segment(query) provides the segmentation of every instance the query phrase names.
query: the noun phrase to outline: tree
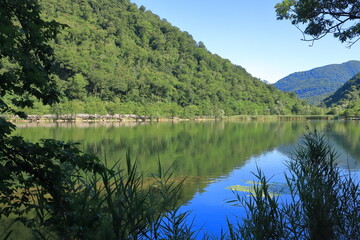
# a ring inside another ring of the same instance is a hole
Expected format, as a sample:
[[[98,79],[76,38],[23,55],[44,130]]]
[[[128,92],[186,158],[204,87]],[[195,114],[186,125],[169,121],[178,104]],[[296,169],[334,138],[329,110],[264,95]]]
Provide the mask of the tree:
[[[309,41],[313,42],[322,38],[328,34],[332,34],[342,42],[347,42],[349,47],[356,43],[360,38],[360,2],[357,0],[284,0],[275,6],[278,21],[283,19],[290,20],[292,24],[296,26],[304,35],[304,41]],[[312,38],[307,38],[306,35],[308,35]]]
[[[65,233],[64,238],[74,239],[71,235],[66,235],[76,222],[73,215],[74,201],[71,197],[74,176],[88,172],[102,172],[106,171],[98,158],[83,153],[73,144],[66,144],[60,141],[52,140],[43,140],[38,143],[28,143],[23,138],[10,135],[16,127],[0,116],[0,218],[11,217],[27,226],[39,235],[38,229],[42,227],[52,227],[56,231]],[[55,38],[60,29],[61,25],[55,22],[48,22],[40,19],[40,8],[37,0],[0,0],[0,60],[6,60],[11,64],[12,68],[0,69],[0,114],[9,113],[14,113],[26,116],[20,112],[13,109],[3,100],[9,95],[13,96],[13,104],[18,107],[32,107],[35,98],[42,100],[44,104],[50,104],[59,100],[55,82],[51,77],[53,61],[53,49],[46,43]],[[11,231],[4,238],[9,238]],[[38,217],[33,217],[33,213]]]
[[[87,83],[86,79],[80,73],[75,75],[69,79],[69,83],[67,88],[66,88],[65,92],[69,100],[77,99],[84,100],[84,99],[86,96],[86,91],[85,86],[86,88]]]
[[[59,94],[56,89],[55,81],[50,78],[51,71],[53,63],[53,49],[46,43],[50,40],[55,38],[59,31],[62,25],[54,21],[49,22],[45,21],[40,18],[40,8],[38,2],[34,0],[0,0],[0,59],[9,61],[13,67],[0,71],[0,113],[11,112],[19,114],[9,107],[3,100],[6,94],[18,96],[12,100],[14,106],[23,107],[32,107],[33,101],[28,97],[33,96],[43,101],[46,104],[57,102]]]

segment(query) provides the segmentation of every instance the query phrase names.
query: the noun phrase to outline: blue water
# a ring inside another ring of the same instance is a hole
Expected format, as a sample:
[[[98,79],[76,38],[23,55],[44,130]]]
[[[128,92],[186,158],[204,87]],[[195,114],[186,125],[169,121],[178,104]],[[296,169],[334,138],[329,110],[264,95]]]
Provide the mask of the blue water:
[[[252,157],[246,161],[245,165],[236,168],[227,175],[213,180],[202,192],[196,193],[192,200],[182,207],[181,211],[191,211],[190,220],[194,222],[194,229],[198,230],[198,238],[201,239],[204,233],[210,233],[214,236],[218,236],[227,231],[227,219],[234,224],[246,215],[245,210],[239,202],[227,203],[232,200],[236,200],[236,194],[227,187],[231,186],[238,185],[249,185],[249,181],[258,181],[253,173],[257,173],[257,169],[260,169],[271,183],[283,184],[285,188],[285,175],[287,171],[285,163],[290,158],[276,149],[257,156]],[[352,174],[360,180],[360,165],[349,156],[343,157],[342,156],[339,161],[340,168],[347,172],[349,168],[349,158],[350,160],[350,169]],[[280,196],[281,201],[290,200],[289,195],[285,193]],[[237,192],[240,196],[249,197],[250,193],[242,192]]]
[[[200,230],[198,238],[202,237],[204,233],[211,233],[215,236],[220,236],[221,231],[227,229],[227,218],[233,223],[245,216],[245,209],[239,204],[227,202],[236,199],[235,193],[228,187],[237,185],[248,186],[250,181],[257,181],[252,172],[256,173],[258,168],[262,170],[271,183],[276,183],[278,187],[285,183],[284,175],[286,168],[284,163],[301,141],[302,134],[306,132],[304,127],[313,124],[312,129],[320,129],[325,132],[329,142],[339,154],[338,163],[343,170],[349,170],[360,179],[359,173],[360,169],[360,121],[326,121],[304,122],[285,122],[183,122],[175,124],[169,123],[136,125],[131,128],[120,124],[101,125],[81,123],[80,125],[66,125],[34,126],[18,127],[17,134],[24,137],[28,140],[35,141],[41,138],[52,138],[65,141],[80,142],[81,149],[87,152],[98,155],[101,159],[107,159],[110,165],[125,157],[127,147],[131,147],[133,156],[137,160],[142,171],[157,174],[159,158],[165,169],[175,162],[177,167],[174,172],[176,176],[188,176],[195,179],[194,183],[182,186],[186,189],[183,198],[185,202],[180,211],[190,211],[190,221],[194,219],[193,228]],[[249,193],[245,192],[237,192],[240,196],[248,197]],[[288,198],[286,194],[281,195],[280,200]]]
[[[267,177],[271,177],[271,182],[278,182],[285,183],[285,176],[284,178],[285,167],[284,162],[287,158],[286,156],[275,149],[275,150],[250,158],[242,167],[236,168],[227,175],[214,180],[201,192],[196,193],[193,199],[184,206],[182,208],[183,211],[191,211],[191,215],[194,220],[194,229],[201,229],[202,232],[211,233],[218,237],[221,232],[227,229],[227,224],[226,219],[228,219],[235,224],[237,218],[240,218],[245,216],[244,208],[239,204],[227,202],[236,199],[236,195],[232,190],[228,189],[229,186],[240,185],[247,185],[249,180],[256,181],[256,179],[253,174],[257,172],[257,167],[261,169]],[[240,195],[247,195],[250,193],[239,192]],[[200,233],[199,238],[202,236]]]

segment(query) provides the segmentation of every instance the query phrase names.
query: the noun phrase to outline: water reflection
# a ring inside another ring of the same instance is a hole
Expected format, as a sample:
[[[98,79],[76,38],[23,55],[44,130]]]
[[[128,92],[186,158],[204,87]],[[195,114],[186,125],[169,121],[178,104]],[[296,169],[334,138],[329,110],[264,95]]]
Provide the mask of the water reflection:
[[[163,166],[168,169],[175,162],[177,176],[191,176],[208,181],[226,176],[235,168],[241,167],[245,161],[256,155],[260,155],[278,148],[283,154],[288,155],[294,151],[294,146],[305,131],[305,126],[326,132],[331,142],[341,154],[342,166],[350,165],[352,169],[358,164],[360,157],[360,126],[358,122],[335,122],[325,121],[303,122],[280,121],[276,122],[230,122],[221,121],[217,122],[191,122],[169,123],[140,124],[128,126],[117,123],[46,124],[32,125],[18,125],[16,134],[21,136],[30,141],[37,141],[42,138],[51,138],[80,143],[79,148],[86,152],[95,154],[102,159],[106,159],[109,165],[113,165],[117,161],[125,158],[126,150],[130,149],[133,159],[137,161],[141,170],[151,174],[156,172],[158,159],[160,159]]]
[[[341,167],[359,171],[360,161],[360,122],[310,121],[244,122],[235,122],[215,121],[213,122],[194,122],[135,124],[125,126],[117,123],[103,124],[52,124],[31,126],[27,125],[18,125],[16,133],[31,141],[36,141],[42,138],[51,138],[80,143],[79,148],[86,152],[95,154],[112,165],[119,160],[125,159],[126,150],[131,149],[132,159],[137,161],[140,169],[148,174],[156,173],[159,158],[164,168],[168,168],[175,162],[175,176],[189,176],[190,182],[186,184],[183,192],[184,210],[191,209],[197,217],[196,223],[199,227],[219,233],[221,226],[226,226],[226,217],[243,214],[242,210],[225,203],[234,197],[233,193],[227,188],[253,178],[251,173],[258,166],[269,176],[273,177],[272,181],[279,182],[284,182],[283,174],[285,170],[283,162],[293,153],[296,145],[301,142],[301,135],[306,132],[306,127],[325,132],[330,142],[340,154],[339,163]]]

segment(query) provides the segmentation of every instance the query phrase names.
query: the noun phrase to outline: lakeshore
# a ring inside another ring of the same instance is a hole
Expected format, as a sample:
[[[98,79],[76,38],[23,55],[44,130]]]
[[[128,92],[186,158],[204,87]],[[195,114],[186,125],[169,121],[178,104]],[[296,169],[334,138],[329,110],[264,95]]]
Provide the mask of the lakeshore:
[[[43,115],[28,115],[26,119],[21,118],[17,116],[5,116],[6,119],[14,123],[21,122],[149,122],[156,121],[154,122],[174,121],[172,122],[181,121],[186,121],[193,120],[197,121],[220,120],[218,119],[235,121],[252,120],[256,121],[267,120],[332,120],[345,119],[332,115],[240,115],[219,117],[211,116],[196,116],[192,118],[168,117],[157,117],[140,115],[130,114],[116,114],[112,115],[106,114],[107,115],[91,114],[70,114],[58,115],[47,114]],[[346,119],[359,120],[357,116],[347,117]]]

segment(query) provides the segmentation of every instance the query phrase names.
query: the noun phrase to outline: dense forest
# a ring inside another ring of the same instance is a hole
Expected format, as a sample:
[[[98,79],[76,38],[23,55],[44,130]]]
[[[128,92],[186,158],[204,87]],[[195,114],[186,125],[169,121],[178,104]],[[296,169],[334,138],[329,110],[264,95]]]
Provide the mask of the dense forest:
[[[279,90],[291,92],[295,92],[298,96],[300,98],[310,103],[315,105],[320,103],[323,99],[327,97],[334,92],[343,84],[359,72],[360,72],[360,61],[350,61],[340,64],[334,64],[316,68],[308,71],[298,72],[292,74],[280,80],[274,84]]]
[[[242,67],[234,65],[230,61],[208,51],[202,42],[196,42],[189,33],[183,32],[155,14],[126,0],[67,0],[61,1],[41,0],[43,17],[48,20],[55,20],[67,26],[52,44],[56,55],[56,73],[54,77],[63,96],[61,103],[50,107],[35,102],[35,109],[27,109],[27,113],[33,114],[54,113],[52,114],[76,113],[107,114],[124,113],[152,116],[182,116],[189,117],[205,115],[268,114],[310,114],[317,110],[308,107],[292,93],[284,93],[252,76]]]
[[[355,115],[360,116],[360,73],[359,73],[348,81],[340,88],[334,93],[323,101],[327,107],[336,107],[340,108],[345,109],[344,115],[349,116],[353,116]]]
[[[171,111],[178,107],[180,114],[192,113],[203,114],[206,106],[223,113],[229,109],[235,113],[241,110],[237,104],[244,104],[267,113],[283,114],[288,112],[299,113],[307,107],[292,94],[282,93],[250,76],[245,70],[209,53],[201,43],[196,43],[189,36],[174,49],[190,46],[178,52],[172,52],[165,46],[170,40],[149,48],[152,38],[144,38],[150,26],[141,28],[135,15],[154,17],[142,7],[138,8],[124,0],[96,0],[56,1],[43,0],[43,16],[39,15],[38,0],[30,1],[0,1],[0,95],[0,113],[5,114],[17,114],[24,118],[22,107],[31,107],[36,99],[35,111],[73,112],[126,111],[134,110],[136,106],[143,106],[143,111],[158,107],[170,106]],[[106,156],[103,163],[98,157],[84,153],[75,144],[53,139],[43,139],[38,142],[29,142],[15,133],[16,126],[0,115],[0,220],[0,239],[135,239],[192,239],[200,237],[189,211],[179,210],[182,185],[186,179],[173,179],[172,168],[164,170],[156,153],[167,148],[170,141],[160,139],[158,128],[151,136],[160,141],[134,141],[146,144],[157,157],[158,171],[149,182],[146,175],[139,174],[136,161],[132,163],[130,150],[126,150],[126,167],[120,166],[120,161],[109,167]],[[359,184],[350,177],[344,177],[334,162],[336,155],[323,136],[314,131],[306,135],[296,154],[289,159],[287,183],[294,201],[282,206],[268,189],[268,181],[259,168],[257,177],[260,183],[254,185],[254,194],[250,200],[246,194],[243,198],[236,196],[238,202],[248,208],[245,213],[246,218],[239,218],[233,225],[227,218],[228,230],[222,231],[220,238],[245,239],[252,235],[287,239],[295,236],[325,239],[359,239],[359,231],[358,200]],[[282,133],[283,127],[297,128],[291,123],[278,122],[265,129],[254,122],[259,127],[232,136],[239,140],[231,141],[225,136],[214,142],[214,136],[225,130],[235,134],[238,123],[226,128],[223,122],[215,122],[213,131],[189,129],[184,133],[182,125],[177,125],[179,134],[168,136],[169,130],[164,129],[163,133],[176,142],[180,141],[179,149],[189,150],[187,139],[197,136],[207,150],[210,143],[218,146],[221,141],[228,154],[238,153],[248,159],[255,153],[275,146],[276,142],[286,138],[294,139],[292,135]],[[207,153],[195,145],[193,153],[187,159],[188,167],[200,171],[204,169],[193,164],[197,154],[208,162]],[[123,16],[134,36],[127,35],[125,25],[118,28],[115,16]],[[117,151],[129,142],[117,133],[117,141]],[[106,128],[103,143],[109,142],[108,134],[114,134],[111,128]],[[136,134],[144,139],[144,128],[130,137],[130,145]],[[257,140],[268,136],[272,141],[258,145]],[[24,226],[27,230],[16,235],[17,226]],[[49,108],[42,105],[57,103],[62,93],[62,102]],[[42,17],[63,21],[60,25],[55,21],[43,21]],[[237,145],[236,151],[229,151],[229,144]],[[53,48],[47,44],[50,39],[57,55],[55,61]],[[100,147],[93,143],[90,147],[96,152]],[[175,158],[182,153],[171,148]],[[57,35],[60,27],[65,27],[63,35]],[[256,145],[252,150],[241,142]],[[218,237],[205,233],[204,239]],[[161,63],[160,54],[169,57]],[[184,72],[174,66],[188,67]],[[86,134],[91,143],[97,139]],[[172,129],[175,124],[162,125]],[[215,158],[214,165],[219,166],[219,160]],[[195,90],[214,90],[200,93]],[[181,78],[182,74],[191,74],[186,78]],[[223,157],[227,155],[221,151],[217,151]],[[139,146],[140,153],[147,152]],[[233,200],[226,203],[236,204]],[[162,47],[166,49],[156,53]],[[185,33],[177,32],[179,36]]]

